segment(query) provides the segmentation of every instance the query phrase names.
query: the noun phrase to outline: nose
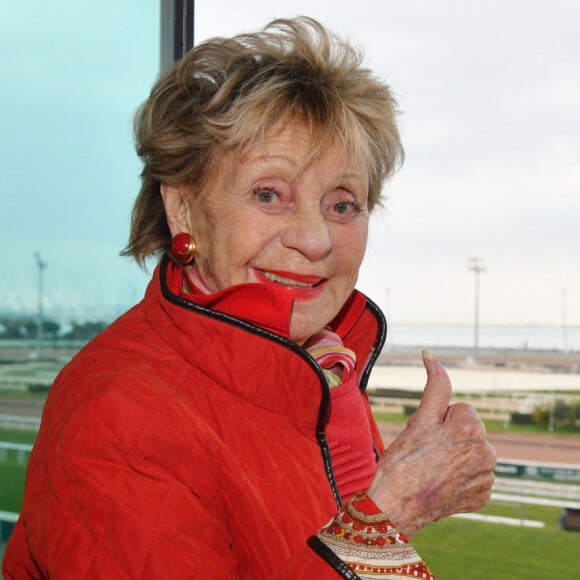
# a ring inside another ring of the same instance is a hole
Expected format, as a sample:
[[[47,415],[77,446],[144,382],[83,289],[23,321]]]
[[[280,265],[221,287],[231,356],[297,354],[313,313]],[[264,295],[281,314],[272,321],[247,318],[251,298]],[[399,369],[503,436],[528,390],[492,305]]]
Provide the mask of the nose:
[[[328,256],[332,250],[333,243],[328,224],[321,212],[319,206],[311,211],[296,212],[289,221],[281,235],[281,239],[282,243],[285,247],[293,249],[301,253],[311,262],[317,262]]]

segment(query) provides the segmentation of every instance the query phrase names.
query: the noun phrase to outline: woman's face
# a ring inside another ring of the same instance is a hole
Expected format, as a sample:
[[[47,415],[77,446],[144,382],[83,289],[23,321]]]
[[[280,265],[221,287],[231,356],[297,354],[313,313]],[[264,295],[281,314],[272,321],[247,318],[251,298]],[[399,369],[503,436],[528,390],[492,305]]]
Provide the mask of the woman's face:
[[[192,200],[188,208],[170,212],[177,204],[167,203],[172,190],[165,187],[164,198],[172,235],[185,230],[193,235],[197,246],[196,262],[200,275],[210,290],[217,291],[233,285],[250,282],[283,285],[294,298],[290,324],[290,338],[300,344],[328,324],[337,314],[353,290],[366,247],[368,228],[367,181],[365,167],[346,158],[340,146],[331,146],[312,158],[309,132],[304,125],[293,123],[271,130],[261,142],[247,150],[241,157],[226,153],[220,161],[209,186],[197,196],[186,191],[185,196]]]

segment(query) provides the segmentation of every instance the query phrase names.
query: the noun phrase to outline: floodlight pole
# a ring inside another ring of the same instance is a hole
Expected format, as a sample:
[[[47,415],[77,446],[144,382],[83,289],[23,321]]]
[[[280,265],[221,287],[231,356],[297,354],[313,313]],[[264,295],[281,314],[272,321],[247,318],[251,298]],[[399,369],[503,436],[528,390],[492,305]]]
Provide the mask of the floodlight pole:
[[[475,305],[474,328],[474,359],[476,363],[479,363],[479,275],[486,270],[481,259],[477,257],[473,257],[468,260],[470,261],[469,270],[474,272],[475,282]]]
[[[35,257],[38,270],[38,305],[37,332],[36,343],[37,357],[40,358],[42,348],[43,336],[43,319],[44,317],[43,312],[44,272],[48,264],[42,260],[39,252],[35,252]]]

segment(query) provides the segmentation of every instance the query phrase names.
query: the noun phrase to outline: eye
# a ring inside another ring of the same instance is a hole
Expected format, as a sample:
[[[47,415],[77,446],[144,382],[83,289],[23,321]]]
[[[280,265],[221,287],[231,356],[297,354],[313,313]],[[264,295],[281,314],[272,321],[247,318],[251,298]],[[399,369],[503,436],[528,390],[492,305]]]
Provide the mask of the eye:
[[[324,211],[328,218],[336,221],[345,222],[355,218],[364,212],[364,207],[356,200],[354,195],[347,190],[341,189],[337,189],[328,195],[324,201],[323,205]]]
[[[343,215],[349,215],[356,214],[360,212],[360,206],[356,202],[352,201],[343,201],[334,204],[331,208],[336,214]]]
[[[253,194],[255,200],[261,204],[269,205],[274,203],[279,200],[279,195],[275,189],[266,187],[261,187],[254,189]]]
[[[252,189],[252,199],[254,204],[260,209],[269,213],[280,213],[286,211],[292,204],[292,197],[289,191],[282,187],[260,184]]]

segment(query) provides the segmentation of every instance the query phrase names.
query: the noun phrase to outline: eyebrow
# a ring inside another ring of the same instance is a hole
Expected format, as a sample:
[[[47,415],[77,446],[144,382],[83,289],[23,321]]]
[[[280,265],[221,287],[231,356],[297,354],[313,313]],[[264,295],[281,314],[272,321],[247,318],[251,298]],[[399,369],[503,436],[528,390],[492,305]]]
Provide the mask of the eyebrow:
[[[287,162],[293,166],[300,166],[297,159],[291,157],[285,154],[271,154],[267,152],[266,153],[262,153],[256,156],[246,155],[240,157],[240,160],[244,162],[252,162],[267,161],[277,159]],[[364,171],[358,172],[353,171],[341,174],[337,177],[337,181],[348,179],[357,179],[365,181],[364,176],[368,173]],[[304,166],[307,167],[312,164],[315,158],[311,160]]]

